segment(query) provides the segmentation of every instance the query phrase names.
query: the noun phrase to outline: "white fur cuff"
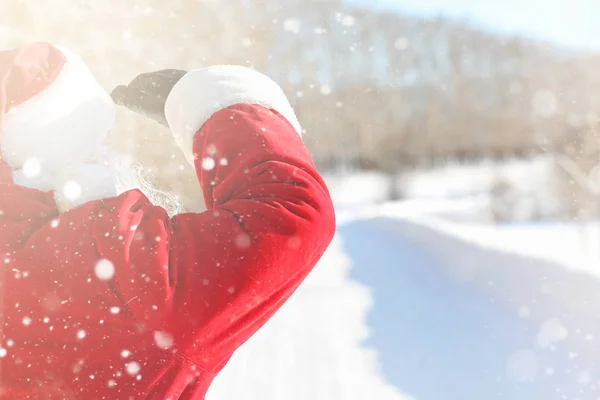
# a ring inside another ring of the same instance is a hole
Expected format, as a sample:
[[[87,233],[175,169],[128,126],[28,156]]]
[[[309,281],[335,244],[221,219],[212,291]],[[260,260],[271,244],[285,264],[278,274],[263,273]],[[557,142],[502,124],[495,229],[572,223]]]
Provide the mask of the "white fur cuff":
[[[190,71],[179,80],[172,90],[167,99],[165,107],[165,115],[171,130],[179,146],[192,166],[194,165],[193,146],[193,139],[195,134],[210,117],[216,112],[236,104],[256,104],[275,110],[288,120],[298,133],[301,134],[301,128],[297,118],[287,98],[278,84],[265,75],[247,67],[231,65],[221,65]]]

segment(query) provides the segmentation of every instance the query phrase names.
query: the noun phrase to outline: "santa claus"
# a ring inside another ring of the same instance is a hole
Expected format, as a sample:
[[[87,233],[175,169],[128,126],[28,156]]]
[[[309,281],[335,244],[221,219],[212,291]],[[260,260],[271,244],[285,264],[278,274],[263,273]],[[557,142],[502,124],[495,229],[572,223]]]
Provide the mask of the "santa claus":
[[[43,42],[0,53],[0,242],[4,267],[0,292],[0,399],[202,399],[215,375],[224,367],[234,351],[267,321],[303,281],[331,242],[335,227],[333,207],[325,185],[302,142],[300,125],[285,95],[275,82],[254,70],[239,66],[216,66],[187,72],[172,70],[143,74],[113,92],[114,101],[167,125],[184,154],[195,169],[208,211],[169,216],[165,209],[154,204],[139,188],[126,190],[121,171],[101,151],[104,139],[114,122],[114,103],[98,84],[80,58],[67,50]]]

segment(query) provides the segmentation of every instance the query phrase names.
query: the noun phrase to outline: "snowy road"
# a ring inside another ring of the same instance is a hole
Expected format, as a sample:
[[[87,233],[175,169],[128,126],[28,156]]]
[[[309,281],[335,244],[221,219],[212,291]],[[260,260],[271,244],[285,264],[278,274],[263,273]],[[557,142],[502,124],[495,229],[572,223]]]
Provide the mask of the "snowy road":
[[[431,227],[401,219],[375,218],[354,221],[340,227],[339,232],[344,238],[344,249],[355,265],[350,277],[368,286],[373,294],[375,306],[367,320],[374,333],[367,343],[378,351],[386,380],[419,400],[510,399],[598,399],[596,385],[600,377],[597,362],[600,354],[596,341],[600,336],[599,314],[600,306],[600,281],[589,275],[572,272],[557,264],[481,246]]]
[[[349,220],[340,224],[336,239],[314,272],[278,315],[237,353],[209,393],[208,400],[288,400],[405,400],[411,397],[417,400],[470,400],[493,399],[509,400],[564,399],[595,400],[599,397],[600,367],[596,364],[600,357],[600,280],[590,275],[573,272],[558,264],[496,249],[470,240],[430,224],[411,222],[398,216]]]

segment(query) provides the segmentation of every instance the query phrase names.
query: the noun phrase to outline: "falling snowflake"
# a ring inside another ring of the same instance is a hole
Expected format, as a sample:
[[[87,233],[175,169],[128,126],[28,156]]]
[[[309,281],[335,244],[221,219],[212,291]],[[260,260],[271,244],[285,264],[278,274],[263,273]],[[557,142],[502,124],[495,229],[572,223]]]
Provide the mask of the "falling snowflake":
[[[353,16],[349,15],[347,15],[343,17],[341,21],[342,25],[346,26],[347,27],[353,26],[356,22],[356,20]]]
[[[168,350],[169,349],[173,346],[174,340],[172,335],[166,332],[162,331],[156,331],[155,333],[154,331],[154,336],[155,344],[160,348],[164,350]]]
[[[202,161],[202,169],[208,171],[214,169],[216,164],[214,159],[211,157],[205,157]]]
[[[327,95],[331,94],[332,90],[331,89],[328,85],[321,85],[320,89],[320,93],[323,95]]]
[[[94,270],[95,274],[97,278],[104,281],[109,280],[113,277],[115,272],[115,268],[112,262],[106,259],[100,259],[96,264]]]
[[[286,19],[283,23],[284,29],[291,32],[295,33],[299,33],[301,26],[301,21],[297,19],[293,19],[289,18],[291,19]]]
[[[208,155],[212,156],[216,155],[217,151],[217,149],[215,145],[214,144],[210,144],[206,146],[206,151]]]
[[[139,363],[134,361],[133,361],[126,364],[126,372],[131,376],[137,375],[141,368]]]
[[[63,191],[62,189],[63,194],[68,200],[73,201],[77,200],[81,195],[82,189],[80,185],[76,182],[71,180],[72,181],[67,181],[63,187]]]
[[[398,37],[394,42],[394,47],[398,50],[402,51],[408,49],[410,43],[408,39],[404,37]]]
[[[245,249],[251,246],[251,239],[249,235],[245,233],[241,233],[236,236],[235,241],[236,246],[241,249]]]
[[[536,337],[536,343],[541,349],[550,348],[554,345],[564,340],[568,337],[569,332],[566,328],[558,318],[554,318],[545,321],[540,327],[540,329]]]

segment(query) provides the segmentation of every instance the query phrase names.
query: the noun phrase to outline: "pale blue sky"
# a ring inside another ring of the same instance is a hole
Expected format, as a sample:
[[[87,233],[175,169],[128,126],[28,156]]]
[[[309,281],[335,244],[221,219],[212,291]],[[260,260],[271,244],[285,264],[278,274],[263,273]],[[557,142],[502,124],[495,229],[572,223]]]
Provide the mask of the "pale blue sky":
[[[466,19],[475,24],[508,33],[515,33],[538,37],[562,46],[600,50],[600,0],[346,0],[371,8],[385,7],[398,10],[405,13],[413,13],[425,16],[445,15],[454,18]]]

